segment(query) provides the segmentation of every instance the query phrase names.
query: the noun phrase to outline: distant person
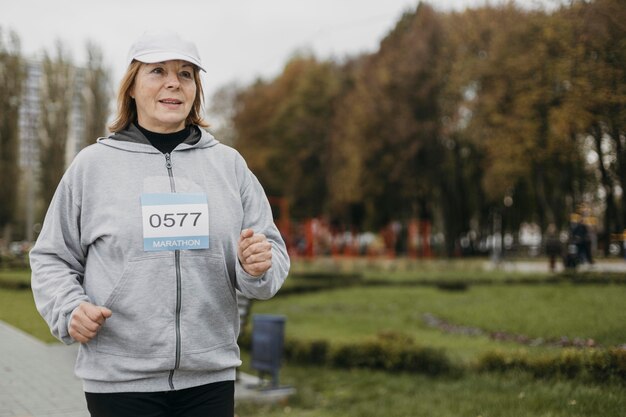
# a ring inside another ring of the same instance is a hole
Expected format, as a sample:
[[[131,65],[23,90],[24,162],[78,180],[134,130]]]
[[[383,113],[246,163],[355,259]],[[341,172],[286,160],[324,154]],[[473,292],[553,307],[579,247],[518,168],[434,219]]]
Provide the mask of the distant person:
[[[583,223],[585,226],[587,232],[585,237],[583,249],[585,258],[588,263],[593,264],[594,260],[592,254],[593,240],[594,242],[596,238],[593,219],[594,218],[588,217],[583,218]]]
[[[236,288],[249,298],[269,299],[279,290],[288,273],[289,259],[264,191],[238,152],[220,143],[202,128],[209,126],[202,118],[202,90],[200,71],[204,69],[195,45],[173,34],[146,34],[131,46],[126,71],[120,85],[117,117],[109,129],[114,133],[81,151],[62,178],[47,213],[41,233],[30,255],[33,293],[37,307],[55,336],[66,343],[80,342],[75,372],[83,381],[89,411],[94,417],[195,416],[233,417],[235,369],[241,364],[237,342],[239,327]]]
[[[546,239],[546,243],[545,247],[546,253],[549,259],[549,268],[550,272],[555,272],[556,268],[556,259],[562,255],[562,247],[560,239],[555,225],[552,223],[547,227]]]
[[[578,216],[575,221],[573,225],[572,232],[573,242],[576,246],[579,260],[580,263],[593,263],[591,252],[591,239],[588,227],[583,221],[582,217]]]
[[[570,216],[570,220],[568,234],[567,246],[564,257],[564,264],[565,268],[570,269],[575,269],[580,262],[579,246],[577,243],[577,238],[575,235],[575,231],[577,231],[578,225],[580,222],[580,216],[576,213],[572,213]],[[580,231],[576,232],[579,233]]]

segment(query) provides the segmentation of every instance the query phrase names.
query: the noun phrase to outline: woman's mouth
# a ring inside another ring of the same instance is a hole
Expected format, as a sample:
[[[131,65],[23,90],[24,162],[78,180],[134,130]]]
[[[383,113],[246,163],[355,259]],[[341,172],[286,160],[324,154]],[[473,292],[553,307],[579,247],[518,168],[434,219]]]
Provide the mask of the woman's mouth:
[[[182,105],[182,101],[175,99],[168,99],[170,98],[166,99],[159,100],[160,103],[165,105],[166,107],[173,108],[177,108],[181,103]]]

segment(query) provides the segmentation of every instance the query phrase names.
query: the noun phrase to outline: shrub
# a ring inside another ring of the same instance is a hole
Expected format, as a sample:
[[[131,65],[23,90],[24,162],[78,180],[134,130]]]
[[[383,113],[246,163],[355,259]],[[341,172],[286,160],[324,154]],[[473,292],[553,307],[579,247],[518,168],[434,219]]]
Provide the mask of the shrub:
[[[469,287],[469,283],[461,281],[438,281],[434,284],[438,289],[446,291],[466,291]]]
[[[600,382],[615,380],[626,381],[626,349],[621,348],[603,349],[564,349],[557,354],[531,355],[524,349],[513,352],[495,350],[482,355],[474,365],[468,368],[461,368],[452,364],[445,352],[441,350],[417,345],[411,337],[399,332],[381,332],[374,338],[352,343],[332,344],[325,340],[309,340],[287,339],[284,344],[284,355],[286,359],[298,363],[344,368],[363,368],[420,373],[433,376],[456,375],[466,370],[472,370],[480,372],[507,372],[513,370],[528,372],[536,378],[562,378],[571,379],[583,377]],[[245,331],[240,338],[240,345],[249,347],[249,334]]]
[[[626,381],[626,347],[622,347],[620,348],[613,348],[608,351],[609,355],[611,358],[612,367],[614,370],[617,376]]]
[[[450,373],[454,368],[443,351],[416,345],[410,336],[395,332],[382,332],[375,338],[359,342],[331,345],[325,341],[306,341],[289,339],[285,343],[285,357],[295,362],[313,364],[323,364],[334,367],[343,368],[363,368],[424,373],[430,375],[438,375]]]
[[[592,349],[566,349],[555,355],[529,356],[526,351],[520,351],[513,353],[507,353],[499,351],[488,352],[480,358],[476,366],[477,371],[497,371],[502,372],[512,370],[528,371],[536,378],[560,377],[570,379],[584,376],[600,382],[616,379],[626,380],[626,350],[618,348],[613,348],[608,350]]]
[[[328,354],[329,348],[328,343],[324,340],[305,341],[293,339],[286,339],[284,346],[285,357],[295,362],[322,365],[327,363]]]
[[[555,367],[555,372],[559,375],[569,378],[575,378],[583,371],[584,361],[584,356],[582,355],[580,350],[570,349],[564,349],[556,360]]]
[[[626,381],[626,349],[622,348],[611,348],[611,349],[600,351],[594,351],[590,356],[586,364],[587,369],[592,376],[597,380],[604,381],[616,378]]]
[[[0,269],[22,269],[29,268],[29,255],[30,245],[24,243],[15,246],[12,250],[2,250],[0,247]]]

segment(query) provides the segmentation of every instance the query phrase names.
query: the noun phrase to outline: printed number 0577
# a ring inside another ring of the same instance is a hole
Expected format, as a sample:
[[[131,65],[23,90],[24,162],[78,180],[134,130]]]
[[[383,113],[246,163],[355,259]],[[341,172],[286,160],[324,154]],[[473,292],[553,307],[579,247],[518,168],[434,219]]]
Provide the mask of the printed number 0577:
[[[180,227],[183,227],[186,218],[190,215],[193,219],[193,226],[196,226],[198,220],[201,214],[200,212],[192,212],[190,213],[165,213],[162,217],[158,214],[152,214],[149,218],[149,222],[151,227],[156,228],[163,226],[168,227],[173,227],[177,225]]]

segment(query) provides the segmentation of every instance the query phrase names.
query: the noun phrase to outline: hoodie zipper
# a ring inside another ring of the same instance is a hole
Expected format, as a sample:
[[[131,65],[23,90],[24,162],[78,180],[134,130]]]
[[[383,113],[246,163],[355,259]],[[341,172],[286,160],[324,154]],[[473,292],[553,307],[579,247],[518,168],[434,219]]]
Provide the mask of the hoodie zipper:
[[[180,323],[180,318],[182,305],[181,301],[181,279],[180,256],[180,251],[175,249],[174,254],[175,258],[176,280],[176,314],[175,318],[176,340],[175,367],[170,371],[168,381],[171,390],[175,389],[173,382],[174,372],[180,367],[181,346]],[[174,179],[172,169],[171,154],[166,152],[165,156],[167,169],[170,182],[170,186],[172,194],[176,192]]]
[[[171,156],[170,152],[165,154],[166,163],[166,167],[167,169],[170,182],[170,186],[171,190],[172,193],[176,193],[175,185],[172,170]]]

